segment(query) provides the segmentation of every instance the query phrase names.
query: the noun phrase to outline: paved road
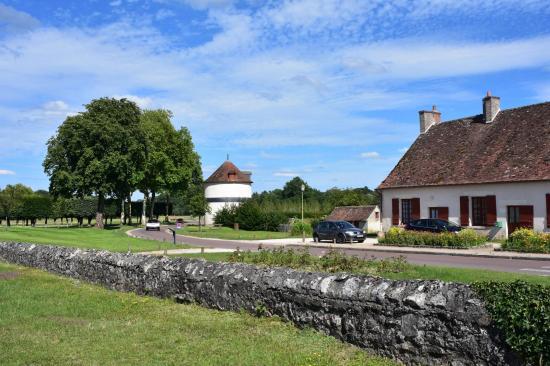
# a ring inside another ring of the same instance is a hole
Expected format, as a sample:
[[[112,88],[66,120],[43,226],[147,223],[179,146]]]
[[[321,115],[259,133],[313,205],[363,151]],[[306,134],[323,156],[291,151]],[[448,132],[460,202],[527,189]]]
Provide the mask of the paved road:
[[[367,257],[386,258],[401,255],[405,256],[410,263],[454,267],[463,267],[483,269],[498,271],[522,273],[544,276],[550,276],[550,260],[534,260],[476,257],[471,257],[451,255],[415,254],[405,254],[390,252],[345,249],[340,250],[349,255],[355,255],[363,258]],[[220,248],[248,250],[258,250],[258,244],[254,243],[244,243],[241,241],[237,242],[229,240],[215,240],[177,235],[176,242],[209,248]],[[172,235],[161,230],[160,232],[139,229],[133,231],[133,235],[156,240],[172,242]],[[322,255],[330,249],[309,247],[311,254]],[[280,245],[263,245],[264,248],[275,248],[280,247]]]

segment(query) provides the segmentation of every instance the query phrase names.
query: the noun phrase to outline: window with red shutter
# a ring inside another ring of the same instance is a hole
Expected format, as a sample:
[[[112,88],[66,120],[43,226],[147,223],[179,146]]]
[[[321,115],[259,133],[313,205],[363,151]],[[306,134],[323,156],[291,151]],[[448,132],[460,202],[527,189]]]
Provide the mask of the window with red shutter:
[[[392,200],[392,225],[399,225],[399,199],[395,198],[393,199]]]
[[[469,197],[467,196],[461,196],[460,199],[460,225],[463,226],[469,226]]]

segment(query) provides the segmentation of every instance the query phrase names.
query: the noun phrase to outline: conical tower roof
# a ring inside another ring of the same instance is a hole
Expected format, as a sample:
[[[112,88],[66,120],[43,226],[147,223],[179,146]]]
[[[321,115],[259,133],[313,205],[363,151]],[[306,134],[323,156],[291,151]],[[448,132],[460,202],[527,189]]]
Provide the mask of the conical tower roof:
[[[232,161],[227,160],[217,169],[212,174],[204,183],[234,183],[251,184],[251,174],[246,172],[241,171],[236,165],[231,162]]]

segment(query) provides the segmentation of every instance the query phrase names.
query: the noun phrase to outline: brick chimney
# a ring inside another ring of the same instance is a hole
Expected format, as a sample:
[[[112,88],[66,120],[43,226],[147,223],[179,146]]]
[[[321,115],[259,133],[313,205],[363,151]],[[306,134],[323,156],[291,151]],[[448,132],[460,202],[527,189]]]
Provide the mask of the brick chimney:
[[[500,110],[500,97],[492,96],[490,91],[488,91],[486,96],[483,99],[483,109],[484,123],[488,123],[492,122]]]
[[[441,112],[438,111],[434,104],[431,111],[422,110],[424,111],[419,111],[420,131],[421,134],[427,132],[430,127],[441,122]]]

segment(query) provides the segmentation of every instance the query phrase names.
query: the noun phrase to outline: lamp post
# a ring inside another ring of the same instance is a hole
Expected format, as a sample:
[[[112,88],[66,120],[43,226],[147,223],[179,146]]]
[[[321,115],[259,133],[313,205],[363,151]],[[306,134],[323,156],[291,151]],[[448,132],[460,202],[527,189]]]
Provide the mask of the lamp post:
[[[305,186],[303,183],[301,186],[301,210],[302,236],[302,242],[305,243],[305,236],[304,217],[304,196]]]

